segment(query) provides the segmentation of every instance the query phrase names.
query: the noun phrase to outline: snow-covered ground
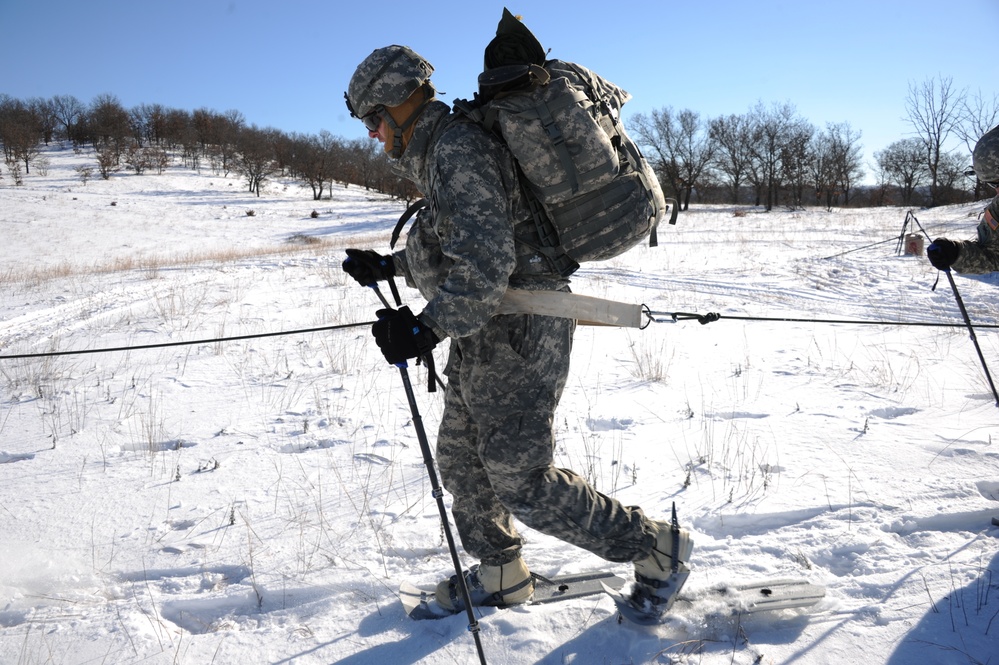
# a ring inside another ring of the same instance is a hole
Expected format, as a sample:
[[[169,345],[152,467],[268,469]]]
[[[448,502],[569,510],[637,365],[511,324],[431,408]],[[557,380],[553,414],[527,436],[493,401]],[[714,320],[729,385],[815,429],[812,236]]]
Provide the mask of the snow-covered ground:
[[[296,183],[271,182],[258,199],[238,180],[173,167],[165,173],[80,182],[74,168],[91,158],[59,146],[47,151],[48,174],[0,179],[0,355],[93,350],[345,326],[334,330],[125,351],[0,361],[0,663],[272,663],[423,664],[479,662],[465,616],[416,623],[403,616],[396,592],[401,581],[430,582],[453,572],[398,371],[383,361],[366,328],[379,301],[341,274],[342,247],[358,246],[387,251],[388,235],[404,204],[353,186],[318,203]],[[904,323],[963,323],[949,284],[921,257],[896,255],[906,209],[774,211],[722,206],[694,208],[660,233],[660,248],[638,248],[611,262],[587,265],[573,280],[575,292],[646,304],[661,319],[644,330],[579,328],[572,372],[557,418],[557,459],[591,479],[599,489],[664,518],[674,501],[696,540],[688,592],[743,578],[798,576],[828,587],[827,597],[812,609],[722,619],[678,609],[662,627],[622,624],[607,596],[479,613],[485,656],[493,664],[788,663],[995,663],[999,657],[999,529],[989,523],[999,512],[999,411],[967,329]],[[527,529],[526,561],[543,576],[607,568],[627,577],[631,571]],[[980,204],[912,212],[931,235],[972,238]],[[999,279],[955,277],[974,322],[999,325]],[[441,394],[426,392],[423,367],[410,370],[431,440],[441,413]],[[993,376],[999,373],[999,333],[984,326],[976,335]],[[723,314],[717,322],[671,321],[672,312]],[[419,295],[402,287],[403,299],[420,311]]]

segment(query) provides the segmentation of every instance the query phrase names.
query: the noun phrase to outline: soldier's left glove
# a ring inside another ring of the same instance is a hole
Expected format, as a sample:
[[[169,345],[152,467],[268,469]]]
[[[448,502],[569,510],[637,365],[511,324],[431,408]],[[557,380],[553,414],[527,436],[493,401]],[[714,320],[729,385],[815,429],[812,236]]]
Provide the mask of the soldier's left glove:
[[[385,309],[377,310],[378,321],[373,324],[372,333],[385,358],[390,364],[400,364],[408,359],[420,357],[432,351],[440,340],[431,329],[417,318],[405,305],[397,310]]]
[[[958,258],[959,254],[959,247],[957,243],[946,238],[937,238],[927,248],[927,256],[931,264],[939,270],[948,270]]]
[[[396,274],[392,256],[388,255],[381,255],[371,250],[365,250],[350,248],[346,250],[347,257],[342,264],[343,270],[362,286],[372,286],[378,281],[388,280]]]

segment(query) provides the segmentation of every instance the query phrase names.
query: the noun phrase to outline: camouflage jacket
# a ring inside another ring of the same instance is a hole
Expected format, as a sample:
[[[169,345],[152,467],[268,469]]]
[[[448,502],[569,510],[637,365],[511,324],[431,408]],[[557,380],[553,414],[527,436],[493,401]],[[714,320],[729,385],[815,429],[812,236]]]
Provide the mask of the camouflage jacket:
[[[515,162],[504,145],[475,124],[453,114],[444,102],[432,101],[415,124],[414,133],[394,170],[414,183],[431,204],[418,215],[408,233],[405,249],[393,255],[396,269],[429,301],[419,317],[441,337],[461,338],[479,331],[493,316],[507,288],[546,289],[566,288],[568,281],[553,274],[546,261],[530,247],[531,239],[538,237],[518,184]]]
[[[984,217],[977,227],[977,239],[959,242],[959,255],[952,267],[958,273],[981,274],[995,271],[999,271],[999,196],[996,196],[985,210]]]

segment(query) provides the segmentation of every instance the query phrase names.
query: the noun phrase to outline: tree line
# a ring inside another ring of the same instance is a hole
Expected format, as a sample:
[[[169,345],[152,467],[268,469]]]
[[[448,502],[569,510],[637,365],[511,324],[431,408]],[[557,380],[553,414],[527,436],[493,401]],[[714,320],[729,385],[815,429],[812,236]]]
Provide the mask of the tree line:
[[[278,175],[293,177],[309,187],[316,202],[332,189],[333,182],[356,185],[410,200],[418,194],[409,182],[393,174],[388,160],[376,142],[363,139],[346,140],[323,130],[316,134],[288,133],[247,123],[242,113],[236,110],[220,112],[203,108],[191,111],[147,103],[126,109],[115,95],[99,94],[88,105],[69,95],[21,100],[0,93],[0,141],[8,170],[18,185],[39,160],[43,147],[58,139],[71,142],[76,149],[92,148],[96,157],[93,169],[86,167],[88,173],[94,170],[104,179],[121,170],[142,174],[148,171],[161,172],[177,158],[184,166],[199,171],[206,167],[219,176],[235,174],[243,178],[249,191],[260,195],[261,185]]]
[[[634,116],[625,124],[655,168],[665,191],[686,209],[691,202],[751,204],[769,209],[780,206],[942,205],[981,198],[987,193],[975,179],[966,177],[972,147],[979,137],[999,121],[999,98],[986,99],[955,88],[950,77],[910,85],[905,107],[912,134],[874,153],[873,184],[860,185],[867,174],[862,157],[861,134],[847,122],[829,123],[821,130],[800,115],[791,103],[757,104],[745,113],[709,118],[689,109],[662,108]],[[346,140],[322,129],[318,134],[288,133],[247,123],[241,111],[183,110],[148,103],[126,109],[115,95],[99,94],[88,105],[69,95],[21,100],[0,93],[0,137],[6,165],[17,185],[39,160],[42,148],[55,140],[68,140],[78,149],[93,148],[97,174],[106,179],[119,170],[162,172],[177,157],[188,168],[242,177],[249,191],[260,195],[261,186],[274,176],[293,177],[311,189],[313,200],[321,200],[336,182],[365,187],[410,201],[420,195],[410,182],[395,175],[378,142],[365,139]],[[961,149],[948,149],[955,141],[964,143]]]
[[[769,210],[778,205],[796,208],[804,205],[835,206],[862,205],[916,205],[935,206],[983,198],[988,193],[977,179],[968,177],[971,150],[979,137],[999,122],[999,96],[988,100],[955,88],[950,77],[910,84],[905,111],[913,133],[874,154],[873,185],[859,186],[866,174],[859,134],[848,122],[830,123],[820,130],[801,116],[791,103],[766,105],[759,103],[745,113],[706,119],[693,110],[659,109],[635,116],[628,127],[654,165],[667,192],[686,209],[692,198],[702,202],[751,203]],[[954,142],[962,143],[962,148],[947,150]]]

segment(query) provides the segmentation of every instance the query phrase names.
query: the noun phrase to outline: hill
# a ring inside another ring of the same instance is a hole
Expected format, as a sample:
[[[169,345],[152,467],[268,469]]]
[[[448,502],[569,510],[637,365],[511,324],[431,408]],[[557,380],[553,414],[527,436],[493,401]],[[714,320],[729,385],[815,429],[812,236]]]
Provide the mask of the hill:
[[[431,581],[449,573],[450,563],[397,370],[384,362],[366,329],[379,302],[341,274],[342,247],[369,246],[382,251],[403,204],[376,193],[341,187],[318,205],[296,183],[273,181],[257,199],[241,182],[173,167],[162,175],[123,175],[81,183],[75,171],[87,155],[53,147],[46,175],[29,175],[22,188],[1,180],[0,356],[184,343],[176,346],[0,361],[0,661],[12,663],[471,663],[476,657],[464,617],[415,624],[402,616],[396,592],[401,580]],[[572,281],[575,292],[648,305],[658,320],[642,331],[579,327],[568,386],[556,418],[558,462],[587,476],[602,491],[663,517],[674,503],[696,539],[688,591],[745,578],[800,576],[829,588],[827,597],[809,614],[794,611],[724,619],[677,611],[663,627],[620,625],[611,599],[597,597],[545,606],[481,611],[482,638],[490,664],[740,663],[984,663],[994,659],[999,625],[999,496],[999,412],[948,285],[923,258],[896,254],[906,209],[778,211],[715,206],[694,208],[661,234],[659,248],[638,248],[611,262],[587,265]],[[999,372],[997,280],[956,278],[978,335],[986,362]],[[609,564],[528,529],[527,563],[544,576],[608,568],[628,576],[629,565]],[[972,236],[980,204],[911,212],[931,235]],[[421,412],[432,436],[441,413],[441,395],[425,393],[422,368],[413,371]],[[671,313],[723,314],[707,326]],[[334,326],[339,329],[262,337],[249,336]],[[417,292],[403,288],[403,300],[420,310]]]

